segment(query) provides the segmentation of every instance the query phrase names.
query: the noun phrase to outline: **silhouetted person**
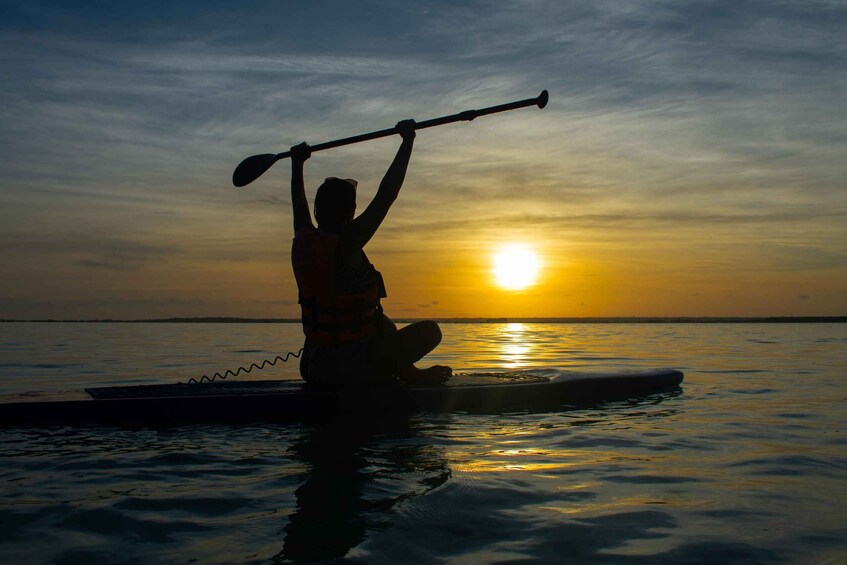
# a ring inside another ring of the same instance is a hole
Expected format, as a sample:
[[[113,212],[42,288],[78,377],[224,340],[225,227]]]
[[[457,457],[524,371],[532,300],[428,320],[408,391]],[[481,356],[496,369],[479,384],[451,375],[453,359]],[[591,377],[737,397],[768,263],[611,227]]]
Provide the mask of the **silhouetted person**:
[[[317,229],[313,224],[305,194],[303,164],[312,155],[309,146],[303,143],[291,149],[292,172],[291,187],[295,238],[292,249],[292,262],[298,286],[305,342],[300,368],[302,377],[310,383],[336,385],[359,383],[390,383],[398,379],[415,384],[439,384],[452,375],[449,367],[435,365],[426,369],[418,369],[414,365],[441,342],[441,331],[434,321],[417,322],[400,329],[382,312],[380,301],[386,294],[381,275],[369,261],[363,249],[376,232],[398,194],[404,180],[415,137],[414,121],[406,120],[396,124],[403,141],[374,198],[365,211],[355,218],[357,182],[351,179],[327,178],[317,191],[314,207]]]

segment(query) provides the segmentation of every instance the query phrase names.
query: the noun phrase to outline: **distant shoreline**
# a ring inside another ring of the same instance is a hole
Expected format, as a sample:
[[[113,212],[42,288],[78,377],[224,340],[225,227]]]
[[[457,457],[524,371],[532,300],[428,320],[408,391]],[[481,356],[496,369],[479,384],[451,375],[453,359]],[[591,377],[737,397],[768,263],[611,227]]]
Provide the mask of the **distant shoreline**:
[[[440,323],[452,324],[471,323],[522,323],[589,324],[622,323],[632,324],[645,323],[847,323],[847,316],[773,316],[769,317],[564,317],[542,318],[435,318]],[[135,319],[0,319],[0,323],[300,323],[300,318],[249,318],[227,317],[193,317],[185,318]],[[427,318],[400,318],[394,321],[406,323],[422,320]]]

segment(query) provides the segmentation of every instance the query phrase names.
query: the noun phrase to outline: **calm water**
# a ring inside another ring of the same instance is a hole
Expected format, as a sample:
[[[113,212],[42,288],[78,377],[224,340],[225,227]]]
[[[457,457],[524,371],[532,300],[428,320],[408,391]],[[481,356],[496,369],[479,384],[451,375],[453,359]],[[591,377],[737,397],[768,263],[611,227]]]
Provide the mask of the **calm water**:
[[[620,563],[847,563],[847,386],[847,324],[449,324],[444,326],[444,343],[432,360],[462,370],[550,367],[590,370],[671,366],[685,370],[683,390],[576,410],[491,416],[418,414],[404,421],[345,419],[309,425],[195,426],[134,428],[103,427],[0,430],[0,563],[237,563],[345,559],[353,562],[454,563],[529,562]],[[279,324],[0,324],[0,395],[31,390],[67,390],[95,384],[175,382],[299,348],[299,327]],[[238,378],[296,378],[296,363]]]

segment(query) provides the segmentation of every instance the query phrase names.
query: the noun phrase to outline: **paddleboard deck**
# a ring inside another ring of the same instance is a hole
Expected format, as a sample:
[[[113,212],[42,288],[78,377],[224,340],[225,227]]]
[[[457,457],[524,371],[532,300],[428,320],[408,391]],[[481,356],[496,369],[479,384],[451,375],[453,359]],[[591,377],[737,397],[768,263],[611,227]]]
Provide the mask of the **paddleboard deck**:
[[[441,412],[498,413],[513,411],[554,409],[563,405],[619,399],[675,388],[683,381],[683,372],[672,369],[656,369],[633,372],[599,373],[544,371],[466,374],[454,375],[445,385],[330,388],[313,386],[298,380],[224,381],[189,384],[163,384],[90,388],[80,391],[58,394],[28,393],[0,399],[0,424],[132,423],[151,424],[178,422],[278,421],[304,420],[345,412],[385,413],[422,411]]]

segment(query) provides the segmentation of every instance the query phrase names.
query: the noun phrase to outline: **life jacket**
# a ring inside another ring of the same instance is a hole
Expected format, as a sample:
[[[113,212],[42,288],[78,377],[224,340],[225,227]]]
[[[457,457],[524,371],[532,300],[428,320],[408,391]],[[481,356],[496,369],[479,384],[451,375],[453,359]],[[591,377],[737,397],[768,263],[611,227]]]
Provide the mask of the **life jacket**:
[[[313,228],[296,232],[292,248],[292,263],[298,287],[302,326],[305,336],[314,343],[338,345],[375,336],[382,327],[380,299],[386,296],[381,274],[373,267],[362,250],[363,272],[357,273],[365,284],[359,284],[355,292],[344,290],[350,281],[339,281],[340,259],[338,252],[338,235]]]

